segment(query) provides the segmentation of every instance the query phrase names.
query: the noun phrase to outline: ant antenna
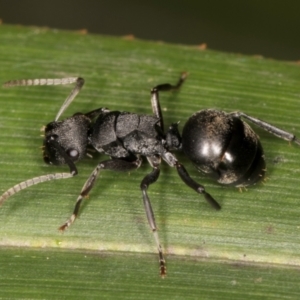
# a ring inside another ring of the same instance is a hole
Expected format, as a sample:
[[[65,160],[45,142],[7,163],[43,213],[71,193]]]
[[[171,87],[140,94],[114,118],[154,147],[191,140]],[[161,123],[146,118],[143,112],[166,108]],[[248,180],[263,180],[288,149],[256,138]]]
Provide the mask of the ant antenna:
[[[44,79],[30,79],[12,80],[7,82],[2,85],[5,87],[26,86],[34,86],[55,85],[65,85],[69,84],[76,83],[75,87],[72,90],[64,102],[60,109],[55,118],[55,122],[56,121],[72,102],[79,92],[84,84],[84,79],[80,77],[66,77],[68,78]]]
[[[73,175],[69,173],[53,173],[55,174],[50,174],[44,175],[30,179],[29,179],[18,184],[9,189],[0,196],[0,206],[11,196],[22,190],[23,190],[33,185],[34,185],[48,181],[58,179],[64,179],[68,178],[73,177]]]

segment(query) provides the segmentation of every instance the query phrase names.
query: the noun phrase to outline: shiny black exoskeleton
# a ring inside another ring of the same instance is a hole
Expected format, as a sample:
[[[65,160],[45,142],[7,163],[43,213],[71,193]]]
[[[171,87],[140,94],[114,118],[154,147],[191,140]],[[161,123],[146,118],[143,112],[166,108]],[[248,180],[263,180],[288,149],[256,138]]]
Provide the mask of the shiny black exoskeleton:
[[[232,185],[237,187],[250,185],[259,181],[264,177],[265,171],[265,162],[262,147],[258,137],[247,123],[243,122],[239,117],[219,111],[210,109],[203,110],[192,115],[183,128],[182,137],[182,146],[184,152],[194,164],[198,170],[209,175],[222,184]]]
[[[266,167],[263,151],[259,138],[249,125],[240,118],[242,117],[263,129],[280,138],[300,145],[300,140],[292,134],[263,121],[241,112],[226,113],[221,111],[210,109],[206,109],[195,113],[190,117],[183,128],[182,137],[182,149],[187,156],[194,164],[198,170],[209,175],[222,184],[239,187],[243,187],[257,183],[264,178]]]
[[[108,155],[110,159],[99,162],[85,183],[77,199],[73,214],[59,229],[64,230],[72,224],[79,212],[80,205],[85,196],[90,192],[101,170],[126,171],[137,169],[142,164],[142,157],[146,157],[152,168],[151,172],[144,177],[140,185],[147,219],[154,236],[159,255],[160,273],[163,277],[166,273],[166,268],[162,250],[159,240],[154,215],[147,192],[149,185],[155,182],[159,177],[161,160],[165,161],[169,166],[174,167],[185,184],[200,194],[217,210],[221,207],[212,196],[206,192],[204,187],[193,180],[185,169],[172,152],[174,150],[182,150],[193,163],[197,169],[209,175],[222,184],[240,187],[253,184],[262,179],[265,173],[265,162],[262,147],[258,137],[247,123],[240,119],[243,118],[280,138],[300,144],[300,140],[293,135],[261,120],[252,117],[241,112],[227,113],[217,110],[207,109],[195,113],[189,118],[184,127],[181,136],[178,130],[178,123],[173,123],[165,133],[159,98],[159,92],[166,91],[179,88],[187,76],[183,73],[176,85],[164,84],[154,87],[151,91],[151,100],[153,116],[117,111],[110,111],[105,108],[100,108],[84,114],[78,113],[61,121],[57,121],[61,115],[80,91],[84,83],[83,78],[43,79],[8,81],[5,86],[30,85],[76,84],[59,111],[54,121],[45,126],[44,131],[43,152],[45,163],[56,165],[68,164],[71,173],[60,173],[44,175],[24,181],[7,190],[0,198],[0,205],[13,194],[32,185],[55,179],[70,178],[78,173],[75,163],[87,155],[90,148],[104,154]]]

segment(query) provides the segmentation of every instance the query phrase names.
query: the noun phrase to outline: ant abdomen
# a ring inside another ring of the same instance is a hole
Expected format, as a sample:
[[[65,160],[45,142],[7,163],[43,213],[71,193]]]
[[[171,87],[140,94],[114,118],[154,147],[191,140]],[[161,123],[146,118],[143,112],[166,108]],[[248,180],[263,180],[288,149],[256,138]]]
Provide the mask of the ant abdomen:
[[[262,147],[258,137],[248,124],[232,114],[228,114],[221,111],[210,109],[206,109],[197,112],[191,116],[183,128],[182,137],[182,149],[187,156],[193,163],[197,169],[209,175],[222,184],[237,186],[245,186],[253,184],[259,181],[263,178],[265,171],[265,162]]]

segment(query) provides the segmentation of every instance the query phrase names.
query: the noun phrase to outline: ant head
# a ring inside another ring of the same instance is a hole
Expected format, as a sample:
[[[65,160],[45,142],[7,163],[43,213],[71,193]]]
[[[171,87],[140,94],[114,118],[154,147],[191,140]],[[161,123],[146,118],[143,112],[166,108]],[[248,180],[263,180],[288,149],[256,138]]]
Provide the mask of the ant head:
[[[88,133],[89,127],[91,120],[84,115],[79,113],[74,115],[73,116],[62,121],[54,121],[46,125],[44,132],[45,136],[43,147],[43,151],[44,161],[48,164],[59,165],[64,164],[73,165],[77,161],[81,159],[85,156],[88,142]]]

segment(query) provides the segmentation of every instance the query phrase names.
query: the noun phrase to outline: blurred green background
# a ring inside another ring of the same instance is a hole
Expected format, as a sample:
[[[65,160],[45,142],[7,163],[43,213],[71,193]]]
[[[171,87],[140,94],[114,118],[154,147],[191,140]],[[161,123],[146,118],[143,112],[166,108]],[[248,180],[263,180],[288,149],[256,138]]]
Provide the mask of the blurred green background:
[[[284,60],[300,60],[300,19],[299,15],[300,9],[300,1],[294,0],[281,1],[267,0],[217,0],[203,1],[187,0],[183,1],[159,0],[144,1],[138,0],[88,0],[84,1],[68,0],[61,1],[57,0],[46,1],[34,0],[0,0],[0,17],[4,23],[11,24],[46,26],[53,28],[78,30],[85,29],[92,33],[115,35],[133,35],[138,38],[176,43],[198,45],[206,43],[209,49],[254,55],[262,55],[266,57]]]

